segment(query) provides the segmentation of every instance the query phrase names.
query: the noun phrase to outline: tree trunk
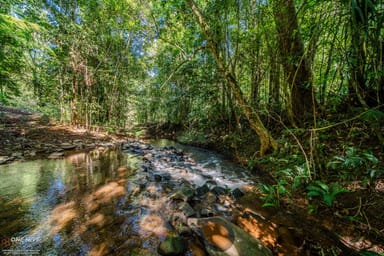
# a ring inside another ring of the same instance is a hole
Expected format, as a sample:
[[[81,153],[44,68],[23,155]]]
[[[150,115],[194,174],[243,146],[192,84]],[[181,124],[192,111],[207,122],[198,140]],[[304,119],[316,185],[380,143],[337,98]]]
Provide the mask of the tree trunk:
[[[275,112],[275,111],[279,111],[280,101],[279,103],[280,93],[280,63],[278,63],[273,59],[272,58],[270,62],[269,79],[269,94],[268,103],[270,111]]]
[[[215,41],[212,35],[209,25],[206,21],[205,18],[193,0],[186,0],[192,11],[200,27],[204,34],[212,54],[216,61],[219,71],[227,81],[227,84],[233,93],[236,100],[240,106],[243,113],[246,117],[252,129],[256,132],[260,139],[260,156],[263,156],[264,154],[272,149],[277,149],[277,144],[263,124],[258,114],[254,110],[246,101],[244,96],[239,86],[237,81],[232,73],[230,73],[223,60],[220,54],[218,45]]]
[[[259,67],[260,59],[260,43],[259,39],[256,39],[256,43],[255,41],[253,48],[251,50],[251,59],[252,57],[251,63],[252,67],[253,67],[251,71],[251,91],[250,102],[252,107],[256,108],[258,107],[259,99],[259,95],[261,76],[261,72]]]
[[[290,87],[290,104],[288,104],[292,111],[287,111],[292,113],[291,121],[302,123],[306,114],[312,112],[314,100],[312,90],[312,74],[309,62],[304,51],[304,45],[299,33],[299,29],[294,2],[293,0],[274,0],[272,6],[279,39],[280,51],[286,79]]]
[[[379,81],[378,88],[378,105],[384,104],[384,73],[382,73],[381,78]],[[378,66],[382,69],[380,70],[384,70],[384,40],[381,44],[381,46],[380,50],[381,54],[379,53],[380,54],[379,59],[380,57],[379,61],[380,65]],[[384,107],[380,108],[384,110]]]
[[[380,62],[380,42],[382,42],[380,35],[382,28],[383,19],[376,9],[379,8],[374,1],[370,4],[367,4],[367,1],[351,1],[348,6],[350,12],[350,22],[351,44],[350,48],[351,56],[349,64],[350,68],[349,95],[349,101],[351,104],[360,105],[366,108],[374,107],[380,104],[380,92],[382,85],[380,80],[380,76],[372,76],[373,72],[377,74],[382,67],[382,59]]]
[[[77,90],[78,90],[77,86],[77,82],[76,73],[74,73],[72,79],[72,91],[71,108],[71,125],[78,125],[78,121],[77,106]]]

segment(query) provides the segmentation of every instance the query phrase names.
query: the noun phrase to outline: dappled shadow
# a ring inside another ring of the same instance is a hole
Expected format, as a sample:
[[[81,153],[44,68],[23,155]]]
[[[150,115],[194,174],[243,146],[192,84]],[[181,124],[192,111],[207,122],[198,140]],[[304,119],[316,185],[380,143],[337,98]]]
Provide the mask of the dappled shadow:
[[[260,240],[276,254],[279,255],[302,255],[300,248],[304,239],[295,237],[290,225],[289,219],[280,218],[276,218],[278,212],[274,208],[263,207],[263,202],[259,199],[259,195],[249,191],[243,198],[238,199],[239,211],[235,218],[235,223],[241,228],[252,236]]]
[[[27,209],[25,205],[30,203],[28,199],[23,198],[16,194],[14,199],[8,200],[10,199],[0,197],[0,238],[6,238],[10,237],[18,231],[23,229],[28,222],[28,219],[25,217],[27,213]]]
[[[115,199],[125,194],[125,188],[117,183],[118,182],[111,182],[105,185],[104,185],[91,194],[84,196],[81,201],[85,211],[89,213],[99,210],[103,205],[106,205],[112,203],[114,199]]]
[[[284,209],[278,210],[269,207],[265,208],[261,206],[262,202],[258,198],[261,196],[256,193],[247,195],[238,202],[242,209],[236,220],[237,224],[252,235],[262,241],[280,255],[302,255],[307,252],[311,255],[319,255],[323,253],[338,255],[357,255],[361,251],[372,251],[383,253],[384,251],[383,221],[384,207],[384,198],[382,192],[377,191],[373,193],[365,189],[340,195],[332,208],[319,207],[317,214],[308,214],[308,202],[295,199],[295,204],[290,203],[283,205]]]
[[[72,224],[73,220],[78,216],[78,212],[75,208],[75,203],[76,202],[72,201],[71,202],[58,205],[52,210],[49,222],[51,227],[50,230],[49,234],[52,236],[63,230],[64,228],[68,227],[68,225]]]
[[[69,126],[56,124],[40,114],[32,113],[12,108],[0,106],[0,163],[8,163],[15,160],[24,159],[35,159],[47,156],[53,152],[63,151],[63,144],[65,150],[69,149],[74,150],[84,150],[96,148],[99,144],[104,144],[108,142],[115,142],[123,140],[115,135],[110,135],[100,130],[92,131],[85,129]]]
[[[165,236],[169,231],[163,215],[163,207],[167,199],[158,189],[155,183],[149,185],[138,194],[134,189],[128,190],[129,184],[136,179],[131,176],[137,173],[137,166],[133,170],[131,161],[135,162],[138,160],[127,158],[121,158],[113,153],[109,157],[108,152],[96,152],[88,154],[77,154],[67,158],[73,167],[73,171],[67,170],[68,174],[66,179],[67,191],[62,203],[53,207],[49,214],[48,225],[45,229],[46,223],[42,223],[36,230],[45,230],[47,239],[45,243],[50,248],[49,240],[57,242],[55,253],[77,254],[80,249],[84,250],[83,254],[90,255],[125,255],[129,252],[147,255],[156,248],[160,238]]]
[[[53,238],[56,235],[65,232],[71,234],[67,239],[74,239],[81,238],[89,247],[89,251],[87,255],[107,255],[115,243],[114,237],[114,227],[121,224],[124,219],[115,215],[117,214],[115,207],[117,200],[122,197],[125,193],[124,187],[115,182],[110,182],[101,186],[93,192],[80,196],[73,201],[56,206],[51,212],[49,220],[49,237]],[[66,248],[65,252],[70,253],[72,249]]]
[[[213,167],[206,164],[200,165],[192,163],[185,165],[185,155],[178,163],[168,156],[178,156],[165,148],[161,153],[143,152],[143,158],[128,154],[123,156],[116,151],[109,151],[102,147],[97,147],[91,152],[74,154],[61,161],[44,160],[49,166],[36,172],[41,180],[37,183],[39,200],[43,202],[34,206],[36,210],[28,215],[40,221],[37,226],[29,230],[31,235],[39,236],[41,242],[36,245],[41,247],[47,255],[61,254],[86,255],[123,255],[128,252],[134,255],[147,255],[155,251],[159,242],[172,232],[178,232],[177,220],[173,219],[189,212],[181,206],[185,206],[184,197],[179,197],[172,193],[187,184],[187,180],[197,186],[188,186],[196,196],[200,183],[213,180],[206,174],[216,170],[215,178],[222,184],[219,174],[228,178],[216,169],[216,162],[209,161]],[[340,242],[346,247],[352,248],[360,242],[360,248],[373,248],[377,245],[364,237],[353,244],[347,244],[360,235],[346,226],[336,235],[323,231],[324,227],[336,230],[331,221],[326,218],[320,222],[307,213],[306,202],[291,206],[290,211],[279,211],[262,207],[263,202],[258,199],[260,195],[256,194],[254,184],[241,187],[245,195],[237,199],[229,195],[216,195],[211,191],[188,202],[200,219],[202,212],[220,214],[219,211],[252,236],[260,240],[278,255],[315,255],[308,244],[314,245],[314,241],[321,241],[322,248],[330,248]],[[221,250],[232,248],[233,240],[229,231],[213,223],[208,223],[203,227],[202,232],[207,241]],[[351,206],[334,205],[338,209],[350,208],[351,213],[356,213],[356,199],[351,198]],[[204,251],[204,246],[195,241],[190,243],[190,250]],[[12,203],[16,206],[25,204],[16,198]],[[288,206],[282,201],[283,208]],[[236,182],[242,183],[239,177]],[[354,196],[350,193],[345,195]]]

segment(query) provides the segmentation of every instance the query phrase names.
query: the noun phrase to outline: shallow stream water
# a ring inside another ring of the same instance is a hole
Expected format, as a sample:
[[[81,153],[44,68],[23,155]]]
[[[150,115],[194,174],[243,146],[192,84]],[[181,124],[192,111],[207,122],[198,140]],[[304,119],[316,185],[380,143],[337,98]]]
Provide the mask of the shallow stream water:
[[[46,159],[14,163],[0,166],[0,229],[1,249],[4,254],[49,255],[158,255],[157,246],[166,236],[174,231],[169,222],[170,207],[167,203],[173,192],[181,189],[186,184],[191,188],[196,189],[209,182],[229,190],[253,184],[251,176],[241,167],[212,152],[192,147],[183,146],[169,141],[151,141],[151,144],[127,144],[120,150],[109,150],[102,148],[86,153],[78,153],[56,160]]]

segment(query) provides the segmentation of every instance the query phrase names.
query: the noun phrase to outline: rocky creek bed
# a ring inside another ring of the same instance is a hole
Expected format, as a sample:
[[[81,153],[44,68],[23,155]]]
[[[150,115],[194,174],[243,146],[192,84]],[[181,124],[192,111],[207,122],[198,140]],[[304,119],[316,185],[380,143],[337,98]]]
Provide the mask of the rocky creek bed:
[[[236,200],[244,195],[244,191],[252,185],[252,181],[246,178],[241,179],[234,173],[226,176],[217,166],[209,167],[197,163],[181,150],[174,147],[155,148],[149,144],[143,144],[139,142],[123,143],[123,151],[139,155],[144,162],[141,166],[143,181],[140,185],[148,197],[157,208],[149,215],[161,217],[160,223],[166,223],[170,232],[163,241],[159,244],[158,251],[161,255],[182,255],[188,250],[195,255],[272,255],[271,251],[259,240],[232,223],[239,210]],[[155,225],[154,229],[161,228]],[[209,165],[215,164],[209,161]],[[149,225],[153,225],[152,220]]]
[[[384,252],[382,231],[368,224],[369,230],[379,230],[374,237],[351,225],[330,212],[322,215],[330,217],[320,218],[308,214],[305,208],[297,210],[263,208],[254,182],[257,178],[235,164],[223,168],[222,162],[208,156],[211,151],[199,151],[207,161],[192,157],[189,151],[179,147],[162,147],[135,140],[126,141],[130,134],[112,135],[98,131],[91,132],[85,129],[56,125],[38,114],[0,106],[0,170],[2,177],[0,188],[0,237],[2,241],[2,249],[36,249],[44,255],[134,255],[177,254],[181,251],[188,255],[226,255],[244,255],[249,249],[238,249],[245,236],[252,243],[260,243],[261,253],[277,255],[358,255],[358,251],[365,250]],[[13,236],[29,238],[8,248],[3,246],[3,241],[8,242]],[[354,194],[348,192],[348,200],[343,200],[353,206],[362,204]],[[381,213],[371,215],[380,219]]]
[[[81,152],[58,156],[53,159],[17,162],[1,166],[0,171],[6,178],[0,186],[0,220],[2,242],[15,237],[24,237],[18,243],[2,244],[2,252],[33,250],[45,255],[221,255],[284,255],[288,247],[284,245],[290,235],[280,233],[277,225],[269,221],[258,212],[243,207],[238,201],[247,197],[254,185],[253,179],[245,169],[225,161],[211,152],[193,148],[203,159],[174,146],[161,147],[138,141],[132,140],[117,144],[99,146],[87,153]]]
[[[89,151],[98,147],[102,147],[106,148],[113,147],[123,141],[126,136],[109,135],[105,132],[96,130],[91,132],[89,129],[78,128],[66,125],[59,125],[40,114],[9,107],[0,106],[0,164],[7,164],[16,161],[20,161],[45,158],[45,157],[58,158],[73,153],[73,151]]]

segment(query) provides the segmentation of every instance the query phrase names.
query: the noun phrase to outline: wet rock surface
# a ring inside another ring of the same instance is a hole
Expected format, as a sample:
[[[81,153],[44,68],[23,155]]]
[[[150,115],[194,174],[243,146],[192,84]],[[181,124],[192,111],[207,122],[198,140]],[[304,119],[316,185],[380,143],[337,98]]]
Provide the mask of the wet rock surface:
[[[19,216],[33,216],[40,221],[40,215],[47,216],[51,213],[58,214],[51,224],[55,226],[53,230],[61,231],[64,240],[58,242],[57,253],[48,253],[44,255],[126,255],[126,251],[133,255],[156,255],[157,251],[148,249],[158,245],[167,235],[187,238],[188,246],[187,255],[207,255],[206,240],[198,230],[188,225],[188,220],[222,216],[262,242],[277,255],[324,255],[324,250],[332,256],[341,251],[345,255],[357,255],[356,250],[367,250],[383,253],[382,201],[383,181],[378,181],[375,185],[376,195],[366,190],[342,195],[338,209],[348,208],[347,212],[337,211],[333,217],[328,210],[315,217],[308,215],[307,209],[300,204],[295,208],[281,209],[272,213],[262,208],[258,193],[251,193],[242,187],[250,183],[247,177],[242,176],[242,170],[232,169],[239,179],[222,172],[220,163],[215,158],[198,165],[182,150],[170,147],[158,148],[142,142],[129,141],[122,145],[128,153],[140,159],[139,168],[128,163],[116,166],[109,161],[98,159],[103,155],[120,147],[122,141],[136,136],[128,133],[116,138],[100,131],[94,132],[84,129],[50,123],[48,119],[41,115],[0,106],[0,168],[10,175],[3,175],[0,187],[0,204],[0,237],[14,236],[17,231],[30,229],[31,221]],[[64,163],[74,166],[75,172],[62,166],[37,169],[32,158],[51,163]],[[358,213],[370,222],[346,223],[345,216],[354,213],[353,209],[358,209]],[[29,188],[40,196],[33,207],[37,213],[31,213],[30,204],[35,199],[26,197]],[[19,168],[11,167],[14,160],[24,167]],[[39,173],[34,176],[25,170],[32,169]],[[105,190],[109,186],[119,193],[112,193]],[[59,210],[50,212],[50,207],[44,208],[45,204]],[[43,245],[51,249],[52,240]],[[64,203],[64,210],[60,205],[54,206],[58,202]],[[71,200],[78,203],[72,208]],[[2,190],[1,185],[11,185]],[[42,242],[31,248],[41,247]],[[45,159],[53,155],[55,160]],[[101,183],[105,183],[105,187],[97,187]],[[48,222],[43,219],[44,229]],[[61,171],[67,175],[64,180]],[[81,166],[85,158],[86,166]],[[74,223],[75,227],[66,231]],[[7,179],[15,181],[6,183]],[[13,172],[7,168],[15,168]],[[78,209],[83,211],[74,213]],[[56,174],[50,177],[49,173]]]
[[[209,255],[216,256],[239,255],[271,256],[272,252],[259,240],[251,236],[246,232],[223,217],[218,216],[214,217],[197,219],[190,218],[188,224],[202,237],[207,251]]]
[[[180,237],[188,241],[187,250],[191,255],[208,255],[207,240],[199,228],[188,225],[190,219],[201,219],[220,216],[233,223],[239,213],[237,200],[248,194],[243,187],[253,183],[248,175],[244,175],[243,170],[225,170],[217,159],[206,156],[210,152],[201,152],[208,160],[199,163],[183,150],[172,146],[158,147],[148,143],[109,136],[100,132],[91,132],[84,129],[58,125],[50,122],[41,115],[9,108],[0,107],[0,165],[7,165],[13,162],[44,158],[62,160],[72,158],[75,163],[79,162],[76,153],[87,152],[92,157],[86,157],[91,164],[96,164],[98,157],[111,150],[120,150],[128,155],[140,160],[138,166],[121,166],[109,174],[104,173],[99,170],[114,167],[110,165],[96,165],[85,172],[76,173],[73,179],[77,185],[73,187],[65,188],[65,192],[59,192],[64,186],[55,179],[51,185],[59,184],[57,198],[52,194],[54,201],[59,202],[81,188],[85,191],[79,192],[80,198],[73,199],[85,205],[77,206],[87,214],[83,216],[75,216],[75,209],[64,202],[65,210],[59,205],[54,213],[59,216],[50,224],[54,226],[52,233],[64,229],[77,221],[82,225],[67,233],[77,238],[77,233],[83,234],[89,241],[100,240],[92,237],[92,232],[103,233],[109,246],[102,242],[95,242],[95,246],[88,252],[106,256],[118,248],[118,252],[130,251],[141,252],[141,242],[148,237],[155,236],[164,242],[166,237]],[[85,189],[88,185],[93,189],[90,182],[92,175],[96,170],[99,174],[93,176],[94,182],[100,182],[101,177],[115,180],[99,188],[94,193]],[[78,246],[77,242],[69,239],[58,252],[67,253],[75,252],[70,248]],[[27,224],[16,219],[11,223],[20,223],[9,227],[9,235]],[[121,237],[114,242],[109,241],[117,231],[117,226],[131,231],[121,230]],[[114,209],[107,199],[113,198],[112,204],[119,196],[123,198],[114,211],[108,209]],[[8,219],[15,215],[13,211],[9,211]]]
[[[175,256],[182,255],[186,252],[187,248],[187,243],[185,239],[179,236],[168,236],[165,240],[160,243],[158,248],[158,252],[160,255],[169,256]]]
[[[42,248],[53,253],[46,255],[128,255],[168,255],[177,254],[185,246],[174,241],[186,241],[185,255],[255,255],[253,251],[245,248],[237,237],[261,248],[261,254],[272,251],[276,254],[287,248],[281,241],[292,244],[296,237],[292,238],[291,229],[271,222],[269,216],[259,211],[262,203],[254,201],[258,196],[253,194],[254,181],[247,171],[211,152],[189,147],[156,146],[141,141],[129,140],[119,145],[119,149],[113,150],[99,146],[88,153],[83,152],[54,159],[42,159],[35,161],[26,161],[0,166],[7,178],[0,186],[0,209],[8,209],[3,211],[5,221],[0,223],[1,231],[6,231],[3,237],[14,236],[18,230],[31,230],[34,243],[19,248]],[[287,252],[280,255],[300,255],[297,249],[302,243],[302,239]],[[32,226],[24,221],[24,214],[31,216],[40,224]],[[52,249],[52,236],[62,236],[56,246]],[[2,204],[1,199],[4,195],[16,199]],[[17,196],[17,190],[25,189],[23,196]],[[17,209],[26,209],[22,213],[16,214],[13,205]],[[31,183],[27,185],[19,182],[28,178]],[[252,207],[248,209],[247,199]],[[33,201],[33,209],[28,208]],[[246,232],[241,234],[238,228]],[[79,247],[83,250],[78,254]],[[60,154],[66,151],[56,151]]]
[[[84,130],[51,124],[41,116],[29,113],[16,113],[1,118],[0,135],[0,164],[8,164],[15,161],[46,158],[53,159],[48,161],[71,161],[76,171],[69,174],[69,180],[61,180],[59,176],[46,178],[51,181],[38,185],[42,187],[47,185],[53,191],[47,193],[48,204],[53,206],[52,216],[41,229],[36,235],[48,233],[47,237],[38,237],[39,243],[28,247],[46,247],[52,249],[48,236],[67,233],[56,250],[59,254],[78,255],[78,248],[83,248],[80,254],[111,255],[125,255],[127,251],[134,255],[156,255],[179,255],[185,252],[186,255],[213,255],[215,249],[220,254],[228,242],[242,255],[255,255],[237,248],[236,240],[225,239],[212,246],[216,241],[207,235],[207,227],[199,225],[206,219],[219,216],[229,223],[235,222],[240,210],[237,201],[247,194],[246,187],[254,184],[244,169],[224,168],[221,162],[215,157],[210,157],[208,151],[199,152],[208,160],[200,162],[181,149],[171,146],[161,147],[135,140],[125,141],[120,138],[112,138],[101,133],[94,133]],[[129,158],[135,159],[132,164],[115,166],[110,160],[100,160],[112,150],[121,151]],[[17,224],[8,225],[8,236],[13,235],[18,230],[27,228],[28,224],[15,217],[15,211],[7,211],[6,218]],[[234,227],[226,223],[228,234],[235,234]],[[88,165],[84,168],[79,166],[85,158]],[[78,157],[76,152],[89,152],[84,156]],[[191,225],[191,220],[197,220],[198,225]],[[271,223],[265,222],[262,226],[267,227]],[[248,240],[253,241],[252,235],[248,235]],[[28,204],[29,199],[19,205]],[[214,225],[214,230],[222,230]],[[87,240],[89,248],[84,247]],[[15,204],[10,201],[3,204]],[[44,205],[43,201],[36,204]],[[150,250],[154,245],[156,250]]]
[[[131,141],[122,144],[123,152],[140,156],[142,161],[141,168],[142,178],[138,185],[140,192],[159,203],[159,197],[163,198],[159,206],[161,212],[152,211],[152,214],[159,214],[169,226],[170,230],[178,236],[168,237],[158,246],[158,252],[162,255],[183,255],[176,252],[181,249],[184,240],[192,241],[196,238],[200,243],[189,243],[189,250],[203,251],[209,255],[245,255],[272,255],[270,250],[261,242],[231,222],[239,211],[235,200],[245,194],[241,184],[252,184],[251,180],[241,179],[233,177],[227,177],[218,170],[216,175],[209,175],[206,171],[207,164],[199,165],[186,153],[174,147],[157,147],[138,141]],[[232,183],[231,178],[237,181]],[[215,169],[216,165],[210,167]]]

